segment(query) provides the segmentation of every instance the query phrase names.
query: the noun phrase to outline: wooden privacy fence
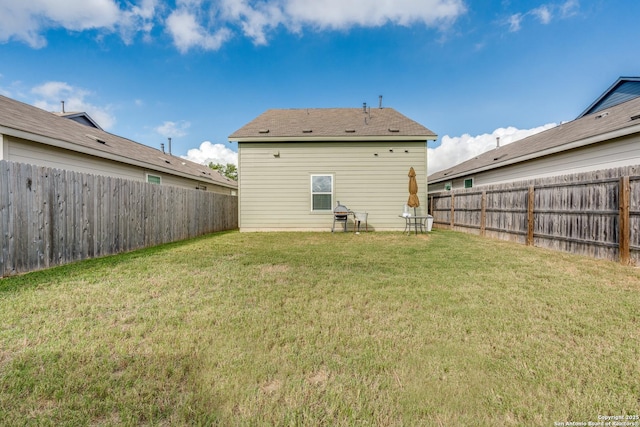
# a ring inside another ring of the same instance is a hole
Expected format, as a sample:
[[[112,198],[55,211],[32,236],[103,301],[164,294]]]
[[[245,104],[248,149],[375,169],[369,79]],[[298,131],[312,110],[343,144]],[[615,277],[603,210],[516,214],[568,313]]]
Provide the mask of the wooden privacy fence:
[[[612,260],[619,260],[622,264],[638,263],[640,256],[640,176],[617,176],[634,168],[624,168],[522,183],[429,194],[430,209],[435,225],[497,238],[512,240],[527,244]]]
[[[5,161],[0,161],[0,277],[46,268],[84,259],[114,254],[190,238],[212,232],[238,228],[238,197],[199,190],[157,185],[124,179],[100,176]]]

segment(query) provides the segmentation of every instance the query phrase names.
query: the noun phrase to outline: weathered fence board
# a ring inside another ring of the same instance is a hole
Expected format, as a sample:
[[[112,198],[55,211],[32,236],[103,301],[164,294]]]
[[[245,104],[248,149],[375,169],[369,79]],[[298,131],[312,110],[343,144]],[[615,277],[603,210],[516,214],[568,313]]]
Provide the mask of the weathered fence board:
[[[506,239],[537,246],[613,260],[620,260],[623,264],[640,262],[640,167],[614,169],[501,185],[483,187],[482,190],[472,189],[430,194],[430,205],[435,225],[497,238]]]
[[[213,232],[238,228],[238,197],[215,193],[79,173],[5,161],[0,162],[0,277],[22,273],[85,259],[123,252],[194,237]]]

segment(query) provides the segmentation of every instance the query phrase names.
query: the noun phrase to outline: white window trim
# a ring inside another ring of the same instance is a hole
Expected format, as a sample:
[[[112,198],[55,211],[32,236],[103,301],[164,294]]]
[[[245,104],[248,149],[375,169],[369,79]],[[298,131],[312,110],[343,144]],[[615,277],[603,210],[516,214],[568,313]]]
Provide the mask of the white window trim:
[[[473,177],[469,178],[465,178],[463,181],[463,184],[464,188],[473,188],[475,183]],[[470,187],[466,187],[466,181],[471,181],[471,185]]]
[[[145,174],[145,179],[146,183],[150,183],[149,181],[149,177],[151,177],[158,178],[159,180],[158,186],[162,184],[162,177],[159,175],[152,174],[148,173]],[[154,183],[152,183],[152,184],[156,184]]]
[[[334,192],[335,178],[334,174],[330,173],[314,173],[310,175],[309,187],[310,191],[310,213],[321,213],[332,212],[334,203]],[[328,194],[326,193],[313,193],[313,178],[317,176],[331,176],[331,199],[330,208],[326,210],[313,210],[313,198],[314,194]]]

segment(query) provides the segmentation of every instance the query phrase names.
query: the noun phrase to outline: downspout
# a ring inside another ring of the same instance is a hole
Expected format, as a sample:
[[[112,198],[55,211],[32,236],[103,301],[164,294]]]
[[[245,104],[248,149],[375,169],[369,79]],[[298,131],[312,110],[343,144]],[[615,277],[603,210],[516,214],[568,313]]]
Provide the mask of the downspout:
[[[4,154],[4,135],[0,133],[0,160],[4,160],[5,159]]]
[[[242,154],[241,145],[238,141],[238,166],[237,171],[238,169],[237,192],[236,196],[237,198],[238,210],[237,214],[238,218],[238,230],[242,231],[242,204],[241,200],[242,192],[242,166],[241,168],[242,162]]]
[[[428,140],[425,141],[424,162],[424,169],[425,173],[424,180],[424,196],[425,210],[424,208],[425,215],[429,214],[428,209],[429,209],[428,188]]]

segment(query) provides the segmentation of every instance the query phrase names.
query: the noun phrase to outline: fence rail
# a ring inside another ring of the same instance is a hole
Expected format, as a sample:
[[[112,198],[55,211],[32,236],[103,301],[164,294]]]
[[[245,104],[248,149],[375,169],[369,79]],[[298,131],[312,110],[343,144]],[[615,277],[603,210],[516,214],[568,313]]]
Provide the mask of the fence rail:
[[[435,225],[501,239],[513,240],[526,244],[619,261],[624,264],[640,262],[640,184],[639,167],[627,167],[584,174],[570,175],[504,185],[488,186],[482,189],[460,190],[429,194],[429,206]]]
[[[0,277],[8,276],[90,258],[124,252],[190,238],[212,232],[238,228],[238,197],[199,190],[157,185],[117,178],[99,176],[0,160]]]

